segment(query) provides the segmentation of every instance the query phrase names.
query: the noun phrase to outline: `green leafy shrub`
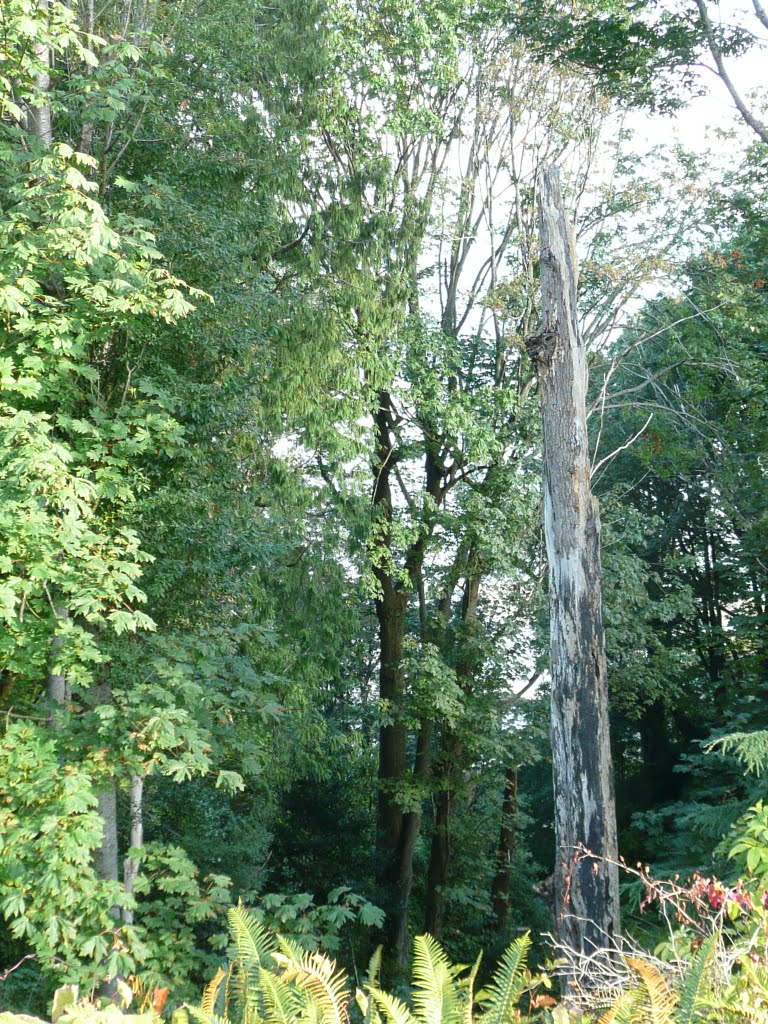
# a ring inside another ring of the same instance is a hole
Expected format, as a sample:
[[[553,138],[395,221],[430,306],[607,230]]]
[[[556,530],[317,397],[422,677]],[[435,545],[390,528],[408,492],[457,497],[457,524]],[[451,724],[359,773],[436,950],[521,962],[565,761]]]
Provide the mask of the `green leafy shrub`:
[[[326,952],[335,952],[339,949],[342,931],[348,926],[357,924],[365,928],[380,928],[384,922],[384,913],[380,908],[354,893],[347,886],[340,886],[328,893],[326,904],[317,904],[312,893],[285,894],[270,893],[260,896],[257,905],[249,911],[258,922],[293,940],[302,948],[310,950],[321,949]]]
[[[99,964],[111,974],[133,970],[134,963],[123,945],[114,943],[115,920],[109,912],[121,900],[121,886],[98,878],[92,864],[92,855],[101,843],[103,827],[88,767],[60,764],[56,736],[33,723],[11,724],[0,742],[0,778],[5,779],[6,797],[0,804],[0,909],[14,937],[25,939],[44,968],[56,969],[62,977],[79,981]]]

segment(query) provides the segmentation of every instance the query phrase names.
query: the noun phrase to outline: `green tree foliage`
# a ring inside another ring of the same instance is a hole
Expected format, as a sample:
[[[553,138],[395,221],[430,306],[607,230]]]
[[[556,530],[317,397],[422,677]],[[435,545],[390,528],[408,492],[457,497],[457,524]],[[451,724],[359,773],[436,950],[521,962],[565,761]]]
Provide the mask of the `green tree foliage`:
[[[4,853],[0,882],[3,918],[11,922],[11,935],[25,937],[43,964],[48,967],[58,958],[70,963],[71,978],[80,978],[75,965],[108,959],[111,972],[121,972],[133,962],[111,947],[109,934],[115,923],[109,911],[120,898],[120,886],[97,878],[91,856],[100,843],[103,825],[97,811],[92,779],[86,767],[60,770],[55,739],[36,725],[14,724],[6,731],[0,753],[3,778],[9,781],[10,798],[0,816],[0,836]],[[46,866],[41,869],[40,850],[43,845],[46,851]]]
[[[745,805],[752,784],[743,783],[735,761],[700,756],[697,744],[730,731],[761,728],[764,663],[764,510],[765,379],[761,323],[765,317],[762,268],[764,258],[762,156],[753,152],[744,170],[731,176],[710,215],[712,226],[704,251],[687,263],[678,294],[649,302],[621,344],[630,349],[617,374],[596,401],[612,431],[606,452],[642,431],[637,440],[605,467],[601,485],[615,495],[606,561],[608,580],[618,570],[622,582],[608,602],[608,628],[613,634],[613,702],[625,739],[619,786],[627,786],[626,818],[639,804],[651,809],[636,823],[651,841],[636,850],[644,858],[680,823],[685,831],[669,862],[690,867],[708,852],[722,833],[724,791],[734,817]],[[721,228],[727,222],[733,231],[724,238]],[[611,542],[620,521],[620,534]]]
[[[606,609],[620,802],[627,853],[698,867],[756,795],[733,754],[704,754],[698,742],[765,729],[765,259],[764,153],[757,149],[702,210],[695,163],[675,151],[655,182],[617,144],[612,180],[591,179],[610,105],[597,85],[634,102],[674,100],[658,93],[658,69],[681,69],[703,36],[693,17],[660,13],[662,31],[653,36],[649,10],[582,3],[566,11],[536,4],[223,0],[161,4],[7,1],[0,9],[0,723],[0,838],[10,853],[0,868],[0,975],[30,951],[47,972],[89,985],[132,972],[146,996],[170,983],[182,999],[209,970],[218,913],[240,894],[292,938],[295,977],[269,996],[288,1015],[308,1006],[303,973],[331,970],[295,943],[360,962],[381,923],[403,961],[424,921],[457,957],[501,951],[516,927],[546,926],[547,906],[532,887],[551,859],[545,699],[518,702],[516,692],[544,678],[537,424],[525,338],[535,328],[538,263],[533,212],[536,169],[543,160],[561,160],[581,219],[583,326],[596,353],[593,371],[598,462],[641,433],[594,474],[606,511]],[[643,305],[616,367],[606,345],[622,303],[695,243],[708,240],[683,269],[676,293]],[[467,1009],[466,988],[437,945],[421,942],[419,970],[439,978],[448,1014]],[[21,997],[36,984],[26,964],[1,984]],[[435,1017],[435,1006],[390,1004],[392,1014]],[[738,33],[720,38],[727,57],[746,41]],[[368,1017],[389,1011],[371,996]]]

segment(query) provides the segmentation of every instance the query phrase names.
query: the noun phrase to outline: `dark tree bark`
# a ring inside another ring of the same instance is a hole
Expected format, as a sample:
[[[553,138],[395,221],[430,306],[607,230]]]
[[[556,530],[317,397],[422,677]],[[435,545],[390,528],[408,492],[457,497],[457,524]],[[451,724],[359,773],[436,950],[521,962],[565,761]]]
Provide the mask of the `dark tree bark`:
[[[407,966],[410,953],[409,930],[409,907],[413,881],[413,856],[421,825],[421,811],[417,807],[401,814],[401,826],[397,845],[384,871],[382,879],[386,887],[389,903],[389,925],[387,931],[390,946],[400,968]],[[419,731],[412,779],[416,785],[425,785],[430,776],[432,755],[432,722],[423,722]]]
[[[448,880],[451,855],[451,815],[460,781],[464,752],[461,736],[447,727],[444,731],[443,752],[435,768],[436,781],[438,790],[435,802],[432,837],[427,877],[427,888],[425,904],[425,931],[437,937],[441,936],[445,909],[444,890]],[[475,565],[475,555],[471,548],[458,556],[472,569],[466,573],[461,613],[461,620],[467,640],[476,628],[480,587],[482,575]],[[476,655],[471,646],[465,645],[456,661],[457,678],[466,693],[471,687],[476,668]],[[444,609],[444,615],[448,614],[450,598]]]
[[[542,326],[538,336],[528,339],[528,349],[537,370],[543,425],[544,489],[544,522],[550,581],[550,643],[552,686],[551,721],[555,807],[556,852],[555,865],[556,929],[558,943],[584,954],[612,946],[620,932],[615,806],[609,734],[608,699],[603,629],[598,504],[591,492],[586,409],[587,371],[586,352],[577,327],[575,250],[563,208],[557,168],[547,165],[539,175],[539,216],[541,243]],[[595,857],[581,855],[581,847],[591,852]]]
[[[449,788],[441,788],[435,798],[433,828],[427,877],[427,886],[424,931],[439,939],[442,935],[444,915],[444,890],[447,880],[450,861],[450,823],[453,794]]]
[[[380,852],[387,861],[397,848],[402,828],[403,813],[397,798],[396,787],[403,779],[407,770],[407,734],[405,725],[400,716],[404,687],[402,660],[407,594],[397,589],[387,580],[383,585],[383,594],[376,602],[376,612],[379,625],[380,647],[379,692],[381,700],[387,702],[392,718],[391,722],[381,726],[379,737],[379,766],[378,831]]]
[[[504,931],[509,916],[512,873],[512,861],[516,847],[516,830],[518,783],[517,765],[510,765],[506,771],[502,810],[502,818],[497,855],[497,866],[492,887],[492,904],[498,932]]]
[[[404,966],[409,956],[408,913],[413,877],[413,855],[421,824],[421,810],[413,807],[404,810],[401,803],[403,784],[409,782],[424,789],[431,776],[434,723],[430,721],[421,721],[412,766],[409,757],[408,737],[403,708],[405,685],[402,661],[407,609],[414,594],[420,595],[422,624],[424,620],[422,566],[435,521],[427,519],[417,540],[401,555],[400,572],[395,572],[391,526],[394,514],[392,485],[399,482],[397,476],[398,443],[397,436],[398,419],[389,393],[383,389],[378,395],[378,405],[374,418],[376,445],[372,466],[374,481],[373,504],[378,514],[377,542],[383,553],[372,566],[379,586],[379,595],[375,603],[380,644],[379,693],[388,708],[390,721],[380,728],[379,751],[377,829],[377,877],[382,905],[387,914],[386,946],[398,963]],[[424,492],[430,497],[434,510],[441,506],[447,492],[455,482],[458,464],[446,469],[438,446],[425,437]]]
[[[381,516],[379,541],[386,554],[373,568],[381,592],[375,603],[380,642],[379,695],[386,702],[391,720],[380,727],[379,748],[377,831],[377,877],[383,906],[387,914],[385,933],[386,945],[399,963],[404,963],[408,953],[408,909],[413,877],[413,853],[422,817],[416,809],[404,812],[399,791],[409,774],[408,735],[403,715],[404,677],[402,661],[407,607],[420,571],[422,553],[416,548],[409,553],[406,573],[409,583],[394,579],[389,557],[391,546],[389,527],[393,513],[391,482],[397,456],[392,430],[393,411],[390,395],[384,391],[379,393],[375,422],[377,448],[373,466],[374,480],[373,504]],[[428,778],[431,757],[431,725],[423,722],[418,740],[413,775],[415,782]]]

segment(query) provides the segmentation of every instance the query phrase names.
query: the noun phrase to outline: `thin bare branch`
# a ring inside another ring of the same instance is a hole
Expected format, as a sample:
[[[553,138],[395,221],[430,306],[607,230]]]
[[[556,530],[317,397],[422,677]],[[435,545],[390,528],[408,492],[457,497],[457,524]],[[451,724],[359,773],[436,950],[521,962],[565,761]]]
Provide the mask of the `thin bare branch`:
[[[696,0],[702,26],[706,36],[709,48],[717,68],[717,73],[728,90],[739,113],[744,121],[758,136],[762,142],[768,144],[768,127],[756,117],[749,109],[731,79],[726,68],[723,57],[707,7],[705,0]],[[756,10],[760,6],[757,0],[753,0]],[[760,8],[764,17],[765,12]]]

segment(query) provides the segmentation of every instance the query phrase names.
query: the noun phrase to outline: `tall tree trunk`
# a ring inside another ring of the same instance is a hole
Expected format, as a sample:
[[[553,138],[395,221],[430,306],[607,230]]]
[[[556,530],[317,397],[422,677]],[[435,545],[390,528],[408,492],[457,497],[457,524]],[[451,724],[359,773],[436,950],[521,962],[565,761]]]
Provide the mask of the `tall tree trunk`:
[[[51,104],[46,98],[51,89],[50,61],[51,55],[49,47],[44,42],[35,42],[34,47],[34,55],[40,65],[35,77],[35,84],[39,94],[34,105],[29,106],[27,117],[27,127],[31,135],[35,136],[43,142],[47,149],[51,147],[53,140],[53,130]],[[49,10],[49,0],[37,0],[37,9],[42,19],[48,16]]]
[[[119,852],[117,826],[117,793],[115,783],[110,781],[97,793],[98,811],[104,822],[104,832],[101,846],[94,851],[94,868],[99,878],[108,881],[119,881]],[[117,907],[112,909],[113,916],[119,916],[119,911]]]
[[[44,42],[36,40],[33,47],[34,55],[39,65],[35,78],[36,95],[35,102],[27,107],[26,128],[30,134],[40,140],[49,149],[53,142],[52,112],[49,97],[51,86],[50,64],[51,60],[50,48]],[[63,648],[64,638],[55,632],[49,644],[48,667],[46,679],[46,694],[51,724],[56,728],[55,705],[64,705],[70,696],[66,676],[56,669]],[[52,587],[51,605],[56,625],[67,617],[67,610],[58,599],[56,589]],[[49,0],[38,0],[37,11],[43,21],[48,19],[50,8]]]
[[[62,634],[54,633],[49,645],[48,658],[48,669],[46,679],[46,696],[49,703],[51,716],[54,716],[55,705],[63,705],[69,699],[69,689],[66,677],[59,669],[58,662],[61,655],[64,643]],[[67,618],[67,610],[55,602],[53,610],[56,619],[56,623]]]
[[[440,789],[436,796],[430,854],[427,877],[427,887],[425,907],[425,931],[438,939],[442,934],[445,907],[444,890],[447,880],[450,861],[451,838],[450,833],[450,819],[453,796],[452,789],[447,787]],[[450,772],[450,766],[446,769]]]
[[[517,765],[510,765],[506,770],[502,810],[502,817],[497,854],[496,872],[492,886],[492,905],[498,931],[503,931],[506,926],[509,915],[512,874],[512,861],[516,847],[516,830],[518,783]]]
[[[113,781],[109,781],[96,793],[98,804],[98,812],[102,819],[104,828],[102,842],[93,855],[93,867],[98,877],[105,881],[119,882],[119,845],[117,825],[117,787]],[[111,908],[112,917],[120,918],[120,908],[116,905]]]
[[[104,829],[101,845],[94,851],[93,864],[98,877],[107,881],[119,882],[119,848],[117,818],[117,788],[113,777],[108,777],[101,785],[97,795],[99,813],[103,821]],[[94,706],[106,705],[112,702],[112,691],[109,683],[103,680],[94,684],[89,691],[89,701],[92,701]],[[111,909],[114,917],[120,918],[120,908],[116,906]]]
[[[59,661],[63,651],[64,643],[64,636],[55,630],[48,644],[48,657],[46,677],[46,699],[48,724],[55,731],[59,731],[62,727],[61,709],[68,702],[71,695],[69,686],[66,676],[60,669]],[[54,620],[54,630],[58,628],[59,624],[68,618],[68,611],[57,599],[57,588],[52,586],[50,598]]]
[[[130,798],[130,825],[129,848],[133,851],[139,851],[143,845],[143,794],[144,778],[140,775],[133,775],[131,779]],[[133,892],[135,880],[139,871],[139,858],[128,855],[124,861],[124,871],[123,876],[125,893],[130,896]],[[134,912],[132,908],[126,907],[123,911],[123,919],[126,924],[134,924]]]
[[[380,646],[379,695],[388,708],[392,719],[380,728],[379,743],[378,844],[381,867],[380,873],[386,873],[397,849],[402,828],[403,814],[396,789],[405,777],[407,769],[407,732],[401,713],[404,688],[402,660],[407,594],[397,589],[387,579],[382,581],[382,595],[376,602],[376,612],[379,624]]]
[[[451,853],[451,813],[460,781],[464,751],[460,736],[447,727],[444,731],[444,751],[437,771],[442,777],[435,805],[432,838],[427,876],[427,888],[425,906],[425,931],[437,937],[441,936],[444,913],[444,890],[449,876]],[[476,628],[480,587],[482,575],[475,565],[475,551],[471,548],[459,555],[465,559],[465,582],[461,613],[461,621],[465,631],[465,639],[469,641]],[[466,644],[457,659],[456,668],[458,681],[470,700],[472,683],[476,667],[476,653],[471,644]]]
[[[402,788],[409,781],[423,791],[431,774],[433,722],[420,722],[413,768],[409,766],[408,737],[404,713],[405,682],[402,661],[407,609],[412,594],[419,593],[422,628],[425,622],[425,607],[422,574],[423,561],[434,522],[428,518],[424,520],[424,530],[406,551],[400,574],[394,572],[392,529],[394,510],[391,480],[397,479],[397,416],[389,392],[380,390],[374,420],[376,447],[372,465],[374,482],[373,504],[378,516],[376,542],[383,554],[372,565],[380,589],[376,604],[380,644],[379,694],[386,707],[389,721],[380,728],[379,747],[377,830],[377,877],[383,906],[387,914],[386,940],[388,949],[400,965],[405,965],[409,952],[408,913],[413,877],[413,855],[421,824],[421,810],[411,807],[406,813],[402,806]],[[454,476],[448,484],[439,452],[428,439],[425,448],[425,491],[439,509],[447,490],[456,481]]]
[[[379,629],[379,695],[390,719],[380,727],[379,740],[377,831],[377,878],[381,893],[380,898],[387,915],[385,934],[387,947],[400,958],[399,944],[403,944],[403,928],[407,933],[407,902],[410,891],[407,866],[404,861],[413,845],[408,841],[414,826],[403,812],[400,790],[408,770],[407,731],[403,716],[404,678],[402,662],[406,612],[410,593],[400,582],[393,582],[389,555],[391,548],[390,526],[393,513],[393,503],[390,480],[396,456],[391,428],[391,398],[385,390],[378,394],[378,407],[374,418],[376,434],[376,454],[373,464],[374,480],[373,505],[381,517],[379,541],[385,552],[384,558],[373,566],[380,590],[375,605]]]
[[[390,948],[400,968],[407,966],[410,952],[409,931],[409,907],[413,881],[413,856],[421,825],[421,812],[418,806],[402,814],[400,834],[397,846],[384,879],[388,886],[389,904],[389,919],[387,933]],[[414,784],[418,787],[425,785],[431,773],[433,727],[431,721],[424,721],[421,725],[417,741],[415,762],[412,776]]]
[[[556,857],[555,862],[556,932],[558,943],[582,954],[613,946],[620,932],[615,805],[609,735],[608,698],[602,614],[599,509],[591,490],[586,408],[587,372],[586,353],[577,328],[575,246],[564,212],[557,168],[546,165],[539,175],[539,218],[541,241],[542,327],[538,335],[528,339],[528,349],[537,371],[543,424],[544,489],[544,521],[550,584],[551,723],[555,806]],[[591,852],[596,859],[582,855],[582,848]]]

